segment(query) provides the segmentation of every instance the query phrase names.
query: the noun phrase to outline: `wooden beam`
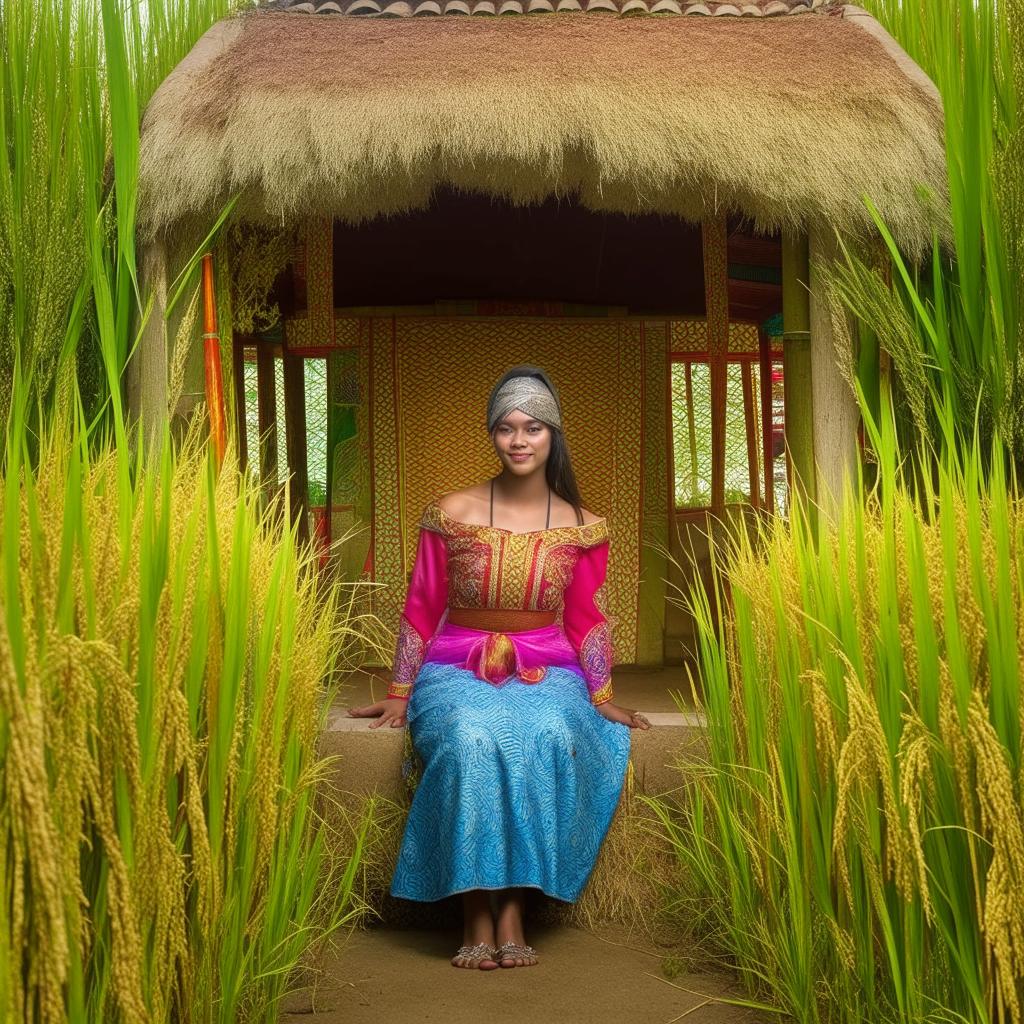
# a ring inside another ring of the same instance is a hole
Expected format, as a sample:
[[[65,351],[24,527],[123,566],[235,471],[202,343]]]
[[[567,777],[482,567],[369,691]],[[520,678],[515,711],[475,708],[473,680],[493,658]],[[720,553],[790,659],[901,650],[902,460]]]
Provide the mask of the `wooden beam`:
[[[832,309],[828,300],[823,273],[838,256],[838,245],[834,230],[829,225],[813,225],[809,234],[810,275],[810,314],[814,460],[817,468],[817,504],[832,516],[842,496],[844,478],[848,479],[851,486],[856,486],[859,455],[857,440],[860,417],[855,395],[841,372],[836,343],[847,344],[855,333],[847,317],[846,338],[837,339]]]
[[[806,235],[784,233],[782,254],[783,284],[783,373],[785,434],[790,490],[813,502],[816,496],[816,481],[814,465],[813,400],[811,361],[809,243]]]
[[[243,474],[247,471],[249,463],[249,439],[247,435],[246,399],[245,378],[245,346],[254,344],[252,337],[233,333],[232,342],[232,366],[236,432],[238,440],[238,451],[237,456],[240,470]]]
[[[754,509],[761,509],[759,471],[759,456],[757,442],[757,415],[755,411],[752,381],[753,363],[748,361],[738,364],[741,374],[748,467],[748,484],[750,503]]]
[[[764,501],[764,508],[771,515],[775,510],[773,451],[772,378],[772,369],[771,338],[760,328],[758,332],[759,345],[760,411],[762,434],[762,446]]]
[[[690,504],[696,504],[698,471],[697,446],[695,419],[693,403],[692,370],[692,363],[688,360],[684,363],[685,383],[685,396],[687,416],[687,437],[690,474]]]

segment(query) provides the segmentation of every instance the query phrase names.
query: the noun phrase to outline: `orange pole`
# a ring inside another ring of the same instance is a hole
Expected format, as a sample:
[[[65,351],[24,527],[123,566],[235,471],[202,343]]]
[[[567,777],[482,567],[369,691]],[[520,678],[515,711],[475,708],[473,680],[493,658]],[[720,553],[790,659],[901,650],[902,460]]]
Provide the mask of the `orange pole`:
[[[212,253],[205,253],[202,262],[203,324],[204,358],[206,393],[209,414],[211,439],[214,446],[216,464],[219,469],[223,461],[226,445],[226,428],[221,361],[217,323]]]

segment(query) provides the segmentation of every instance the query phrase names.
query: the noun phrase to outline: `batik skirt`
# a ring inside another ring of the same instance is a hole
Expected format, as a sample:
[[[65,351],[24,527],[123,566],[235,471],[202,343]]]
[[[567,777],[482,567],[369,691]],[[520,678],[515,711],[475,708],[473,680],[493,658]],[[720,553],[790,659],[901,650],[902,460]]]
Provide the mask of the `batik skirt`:
[[[577,900],[590,874],[619,800],[630,750],[630,727],[604,718],[592,703],[578,663],[549,664],[542,680],[529,684],[514,674],[495,686],[463,665],[427,659],[417,674],[406,711],[412,742],[422,764],[390,889],[393,896],[428,902],[468,890],[531,886],[568,903]],[[446,625],[448,631],[464,638],[473,631]]]

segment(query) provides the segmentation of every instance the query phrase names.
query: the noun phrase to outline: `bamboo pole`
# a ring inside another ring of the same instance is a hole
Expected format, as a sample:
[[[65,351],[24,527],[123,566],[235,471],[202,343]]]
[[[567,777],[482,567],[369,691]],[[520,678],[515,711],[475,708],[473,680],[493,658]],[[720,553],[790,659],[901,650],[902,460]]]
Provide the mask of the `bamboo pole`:
[[[292,521],[297,523],[297,538],[300,544],[305,544],[309,539],[309,515],[307,461],[307,432],[305,402],[304,367],[303,358],[290,350],[286,344],[282,348],[284,384],[285,414],[285,436],[289,475],[290,510]]]
[[[216,305],[212,254],[208,252],[202,257],[203,322],[204,360],[206,391],[211,440],[213,444],[217,469],[222,465],[226,444],[226,428],[221,361],[217,323]]]
[[[257,370],[257,401],[259,438],[258,443],[258,457],[259,475],[264,502],[269,503],[278,489],[278,478],[279,474],[278,459],[276,388],[274,354],[269,343],[259,342],[256,346]]]
[[[232,356],[236,435],[238,439],[238,450],[239,466],[244,475],[249,466],[249,441],[247,427],[245,375],[245,347],[253,345],[253,339],[246,336],[235,334],[232,340]]]
[[[697,500],[698,492],[698,466],[695,416],[693,404],[692,369],[692,362],[688,360],[684,363],[685,383],[685,396],[687,419],[687,437],[689,460],[690,497],[689,502],[692,506],[698,504]]]
[[[167,332],[164,319],[168,298],[168,259],[164,240],[154,240],[143,247],[140,274],[141,294],[153,293],[153,305],[149,318],[142,327],[138,345],[128,363],[126,372],[128,413],[131,419],[140,421],[141,436],[147,464],[154,455],[169,417],[169,393]]]
[[[739,363],[741,377],[747,452],[750,504],[758,511],[761,507],[759,469],[759,456],[757,442],[757,423],[754,402],[752,378],[753,366],[751,362]]]

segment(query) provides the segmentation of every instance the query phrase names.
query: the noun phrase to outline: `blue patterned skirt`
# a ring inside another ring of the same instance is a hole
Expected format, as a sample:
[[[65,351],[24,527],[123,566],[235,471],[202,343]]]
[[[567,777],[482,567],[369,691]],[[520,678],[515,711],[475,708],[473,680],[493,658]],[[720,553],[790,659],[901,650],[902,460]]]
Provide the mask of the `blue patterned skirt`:
[[[424,765],[411,805],[391,887],[392,896],[428,902],[468,890],[531,886],[561,900],[575,902],[590,874],[619,799],[630,750],[630,727],[605,719],[591,703],[584,679],[572,670],[551,666],[542,682],[527,685],[514,676],[498,687],[481,680],[469,669],[427,661],[418,673],[407,710],[411,740]]]

